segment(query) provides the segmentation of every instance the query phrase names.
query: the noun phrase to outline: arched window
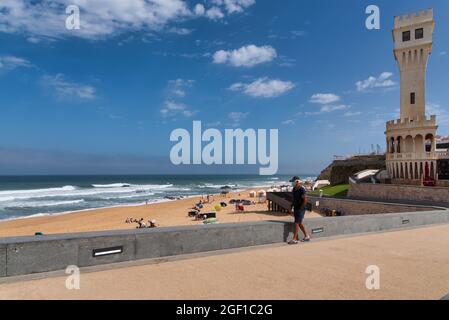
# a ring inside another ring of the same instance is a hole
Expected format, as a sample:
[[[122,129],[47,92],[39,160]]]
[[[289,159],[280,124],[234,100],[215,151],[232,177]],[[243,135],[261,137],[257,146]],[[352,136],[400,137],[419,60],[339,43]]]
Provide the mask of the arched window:
[[[395,153],[395,142],[394,137],[391,137],[389,144],[389,152],[391,153]]]
[[[425,152],[432,152],[433,150],[434,136],[431,134],[427,134],[425,138]]]

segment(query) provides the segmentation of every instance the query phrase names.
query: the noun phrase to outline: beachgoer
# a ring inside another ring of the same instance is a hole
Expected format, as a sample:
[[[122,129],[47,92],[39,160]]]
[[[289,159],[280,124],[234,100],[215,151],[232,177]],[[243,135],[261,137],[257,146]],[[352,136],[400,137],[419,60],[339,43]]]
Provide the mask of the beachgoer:
[[[152,220],[148,220],[149,228],[153,228],[157,227],[156,222],[156,220],[154,219],[150,219]]]
[[[146,226],[146,225],[143,218],[141,218],[138,222],[138,228],[145,228]]]
[[[288,244],[298,244],[298,237],[299,229],[304,233],[304,237],[300,242],[306,242],[310,241],[310,236],[307,231],[303,223],[304,218],[306,210],[307,199],[306,192],[305,188],[302,186],[302,182],[298,176],[294,176],[290,181],[293,187],[292,194],[293,192],[293,199],[292,206],[295,226],[293,238]]]

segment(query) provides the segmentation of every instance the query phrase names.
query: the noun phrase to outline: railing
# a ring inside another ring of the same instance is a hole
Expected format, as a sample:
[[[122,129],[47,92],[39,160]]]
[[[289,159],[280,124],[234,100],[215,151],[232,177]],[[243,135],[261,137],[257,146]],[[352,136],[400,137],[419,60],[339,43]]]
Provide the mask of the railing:
[[[271,201],[283,209],[288,211],[291,210],[291,205],[293,198],[292,200],[293,197],[291,192],[268,192],[267,195],[267,201]]]
[[[420,161],[444,159],[449,159],[449,152],[447,151],[433,151],[435,152],[417,153],[387,153],[386,155],[386,159],[389,160],[416,160]]]

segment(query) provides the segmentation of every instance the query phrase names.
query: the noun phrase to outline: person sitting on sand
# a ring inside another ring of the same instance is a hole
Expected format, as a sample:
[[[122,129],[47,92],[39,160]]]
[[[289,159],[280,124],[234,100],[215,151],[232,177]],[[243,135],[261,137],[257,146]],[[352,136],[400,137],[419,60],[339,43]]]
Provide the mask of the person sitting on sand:
[[[129,224],[134,222],[134,219],[131,217],[127,217],[125,221],[125,223]]]
[[[136,228],[145,228],[146,226],[146,225],[143,218],[142,218],[136,223],[138,223],[138,227]]]
[[[148,220],[148,224],[149,224],[148,228],[153,228],[157,227],[156,222],[156,220],[154,219],[150,219],[152,220]]]

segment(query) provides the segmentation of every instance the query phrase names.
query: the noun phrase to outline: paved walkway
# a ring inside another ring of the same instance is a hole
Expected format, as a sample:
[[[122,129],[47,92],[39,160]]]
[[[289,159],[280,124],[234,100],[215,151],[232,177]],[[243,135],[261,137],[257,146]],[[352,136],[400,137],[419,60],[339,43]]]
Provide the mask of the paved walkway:
[[[57,277],[4,284],[0,284],[0,299],[153,299],[440,299],[449,293],[449,225],[441,225],[424,228],[319,241],[293,246],[268,247],[217,255],[213,255],[192,259],[128,267],[81,274],[81,290],[66,290],[65,285],[66,277]],[[365,271],[368,265],[377,265],[380,269],[380,290],[367,290],[365,286],[367,275]]]

